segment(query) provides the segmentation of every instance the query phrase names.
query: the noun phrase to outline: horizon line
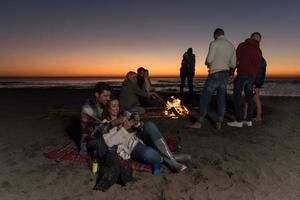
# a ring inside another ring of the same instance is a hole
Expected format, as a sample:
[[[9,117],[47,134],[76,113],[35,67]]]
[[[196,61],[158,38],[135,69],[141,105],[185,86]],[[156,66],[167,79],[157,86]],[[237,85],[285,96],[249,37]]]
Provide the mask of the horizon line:
[[[28,76],[24,75],[26,76],[0,76],[0,78],[125,78],[125,76],[117,75],[104,75],[86,76],[64,76],[57,75],[47,76]],[[280,75],[276,74],[274,75],[267,75],[266,78],[271,77],[271,78],[276,77],[281,78],[279,77],[286,78],[300,78],[300,74],[294,74],[286,75],[288,74]],[[180,78],[180,76],[176,75],[154,75],[150,77],[153,78]],[[208,76],[206,75],[195,75],[194,78],[200,77],[198,78],[204,78]]]

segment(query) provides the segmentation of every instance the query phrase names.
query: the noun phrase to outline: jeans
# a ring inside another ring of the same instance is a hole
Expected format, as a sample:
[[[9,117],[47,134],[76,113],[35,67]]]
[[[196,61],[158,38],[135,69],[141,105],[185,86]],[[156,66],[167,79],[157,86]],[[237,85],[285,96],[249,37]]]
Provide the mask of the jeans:
[[[161,133],[155,123],[151,122],[145,122],[145,123],[143,127],[143,131],[138,131],[137,133],[137,137],[142,140],[144,144],[140,143],[137,144],[137,145],[134,149],[131,155],[133,159],[138,161],[141,162],[154,165],[159,164],[160,164],[161,160],[161,156],[160,155],[157,151],[151,148],[155,146],[154,142],[162,137]]]
[[[99,138],[93,139],[88,141],[86,144],[86,148],[89,155],[93,158],[98,158],[96,159],[101,160],[107,153],[110,149],[106,144],[103,138],[101,137]]]
[[[145,144],[139,142],[135,147],[132,152],[131,155],[132,159],[142,163],[154,165],[159,165],[161,161],[161,157],[159,153],[157,151],[150,147],[145,145]]]
[[[226,105],[226,96],[227,84],[229,77],[229,71],[225,70],[226,71],[222,71],[211,74],[209,74],[205,82],[204,86],[203,93],[200,99],[200,112],[198,117],[198,121],[202,122],[207,113],[208,105],[210,101],[210,99],[214,91],[217,90],[217,94],[218,110],[217,109],[218,115],[218,122],[222,122],[224,117]]]
[[[181,75],[181,80],[180,89],[180,93],[183,94],[183,90],[185,86],[185,80],[187,79],[188,82],[189,92],[190,95],[193,95],[193,80],[194,76],[193,74],[189,74],[187,75]]]
[[[247,116],[246,120],[248,121],[252,121],[254,108],[253,95],[253,86],[255,78],[255,76],[253,75],[238,75],[235,80],[234,83],[234,99],[235,115],[236,119],[239,123],[243,121],[243,117],[242,113],[243,109],[242,104],[243,103],[242,92],[244,90],[246,100],[248,104],[247,112]]]
[[[137,137],[143,141],[147,146],[151,146],[152,147],[154,146],[154,142],[162,137],[161,133],[155,123],[154,123],[150,121],[145,123],[143,127],[143,131],[138,131],[137,133]]]

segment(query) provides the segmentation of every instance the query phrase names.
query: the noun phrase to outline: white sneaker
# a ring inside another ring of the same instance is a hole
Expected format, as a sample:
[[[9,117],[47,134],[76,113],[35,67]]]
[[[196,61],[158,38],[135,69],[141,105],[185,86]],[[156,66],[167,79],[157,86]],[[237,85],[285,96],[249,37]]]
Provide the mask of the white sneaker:
[[[231,121],[233,122],[227,122],[228,127],[229,126],[241,128],[243,127],[243,122]]]
[[[252,121],[244,121],[243,124],[248,126],[249,127],[253,126],[252,125]]]

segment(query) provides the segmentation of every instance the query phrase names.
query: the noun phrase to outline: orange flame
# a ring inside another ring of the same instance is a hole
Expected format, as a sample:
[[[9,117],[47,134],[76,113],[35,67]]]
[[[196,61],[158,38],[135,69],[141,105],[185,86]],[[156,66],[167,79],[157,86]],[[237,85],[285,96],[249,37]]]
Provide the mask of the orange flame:
[[[181,105],[181,101],[180,99],[173,96],[171,96],[169,101],[168,99],[165,105],[164,115],[173,118],[178,118],[178,115],[183,116],[185,116],[189,114],[189,110],[183,105]]]

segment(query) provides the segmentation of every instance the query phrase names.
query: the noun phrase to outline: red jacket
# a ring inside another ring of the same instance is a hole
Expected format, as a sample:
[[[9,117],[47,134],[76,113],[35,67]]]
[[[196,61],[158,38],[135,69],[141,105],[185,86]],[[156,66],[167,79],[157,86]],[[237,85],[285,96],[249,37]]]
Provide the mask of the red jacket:
[[[262,57],[262,53],[259,46],[259,42],[257,40],[251,39],[250,38],[245,40],[245,42],[239,44],[239,45],[236,51],[237,59],[237,74],[242,75],[255,75],[259,74]]]

